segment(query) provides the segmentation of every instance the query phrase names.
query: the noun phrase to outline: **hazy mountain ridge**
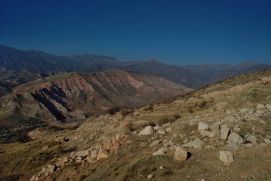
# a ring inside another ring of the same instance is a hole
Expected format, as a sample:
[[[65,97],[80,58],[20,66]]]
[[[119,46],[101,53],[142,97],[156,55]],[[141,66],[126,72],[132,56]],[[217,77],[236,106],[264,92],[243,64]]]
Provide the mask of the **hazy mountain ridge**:
[[[243,63],[235,65],[199,65],[179,66],[169,65],[155,61],[134,61],[126,62],[118,61],[114,58],[105,56],[93,55],[82,55],[62,56],[58,56],[38,51],[23,51],[1,45],[0,48],[0,66],[13,70],[20,70],[25,69],[30,71],[46,73],[57,72],[94,72],[115,69],[122,69],[135,72],[161,76],[176,83],[192,88],[197,88],[240,74],[263,70],[271,68],[270,65],[254,63]]]
[[[28,71],[23,70],[19,71],[9,70],[5,68],[0,68],[0,97],[7,94],[11,92],[13,88],[24,83],[25,83],[41,78],[48,76],[48,75],[36,73]]]

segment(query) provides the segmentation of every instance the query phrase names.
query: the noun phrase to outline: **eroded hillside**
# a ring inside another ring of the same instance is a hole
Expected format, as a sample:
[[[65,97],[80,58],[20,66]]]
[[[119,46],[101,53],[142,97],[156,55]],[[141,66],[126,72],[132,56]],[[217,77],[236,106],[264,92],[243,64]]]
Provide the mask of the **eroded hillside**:
[[[13,89],[12,93],[5,96],[0,99],[0,110],[1,126],[12,127],[18,132],[18,127],[30,129],[37,126],[50,125],[65,127],[69,125],[72,126],[76,122],[85,120],[86,118],[96,116],[107,111],[112,112],[118,110],[118,107],[124,107],[131,108],[145,105],[156,101],[165,99],[186,93],[191,90],[184,87],[157,76],[142,75],[118,70],[114,71],[86,74],[71,73],[65,74],[59,74],[18,86]],[[8,137],[8,133],[3,133]]]
[[[271,177],[271,134],[271,70],[264,72],[239,76],[204,88],[186,95],[174,100],[151,105],[136,109],[131,112],[118,112],[113,115],[105,114],[93,119],[89,119],[75,130],[67,130],[57,131],[49,129],[37,129],[28,133],[32,140],[26,143],[1,144],[0,159],[2,163],[0,167],[1,177],[5,179],[9,178],[25,180],[150,180],[252,180],[268,181]]]

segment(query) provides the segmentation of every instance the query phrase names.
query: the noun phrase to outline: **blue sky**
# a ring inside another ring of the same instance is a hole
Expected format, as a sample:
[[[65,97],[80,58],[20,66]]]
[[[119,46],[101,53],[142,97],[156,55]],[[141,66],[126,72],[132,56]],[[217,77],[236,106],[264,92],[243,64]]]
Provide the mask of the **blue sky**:
[[[271,63],[271,1],[267,0],[57,0],[0,0],[0,44],[11,46],[21,49],[36,49],[57,54],[79,54],[83,53],[113,56],[121,60],[141,60],[156,59],[165,63],[181,65],[186,64],[219,63],[238,63],[244,61],[254,61]]]

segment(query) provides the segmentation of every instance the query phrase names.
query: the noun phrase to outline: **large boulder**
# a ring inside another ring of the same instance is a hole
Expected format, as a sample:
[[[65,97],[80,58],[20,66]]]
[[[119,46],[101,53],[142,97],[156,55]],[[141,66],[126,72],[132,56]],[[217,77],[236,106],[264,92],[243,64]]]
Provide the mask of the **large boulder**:
[[[238,134],[235,132],[231,132],[229,136],[228,137],[228,141],[229,143],[233,143],[237,145],[239,145],[243,143],[244,141],[242,137]]]
[[[232,152],[230,151],[220,151],[219,154],[219,159],[224,162],[225,165],[230,165],[233,161],[234,158]]]
[[[227,126],[223,126],[225,127],[221,127],[220,132],[220,139],[223,140],[227,140],[230,130]]]
[[[183,161],[187,159],[188,157],[188,152],[179,147],[176,147],[175,154],[174,153],[174,158],[179,161]]]
[[[138,135],[141,136],[150,135],[154,133],[153,127],[151,126],[147,126],[142,130],[140,131]]]

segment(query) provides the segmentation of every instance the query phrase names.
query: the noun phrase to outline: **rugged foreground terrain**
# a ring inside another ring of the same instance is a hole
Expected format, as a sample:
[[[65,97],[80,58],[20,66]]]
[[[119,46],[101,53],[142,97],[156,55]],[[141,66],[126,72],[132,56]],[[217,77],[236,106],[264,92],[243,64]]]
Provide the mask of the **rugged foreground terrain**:
[[[216,180],[255,180],[264,181],[271,180],[271,74],[271,70],[263,72],[239,76],[201,89],[174,100],[151,105],[125,112],[117,112],[113,115],[105,114],[96,118],[88,119],[75,130],[62,130],[58,131],[48,128],[42,128],[31,131],[28,135],[33,140],[23,143],[0,144],[0,180],[142,180],[196,180],[201,181]]]

